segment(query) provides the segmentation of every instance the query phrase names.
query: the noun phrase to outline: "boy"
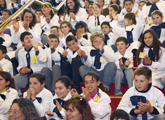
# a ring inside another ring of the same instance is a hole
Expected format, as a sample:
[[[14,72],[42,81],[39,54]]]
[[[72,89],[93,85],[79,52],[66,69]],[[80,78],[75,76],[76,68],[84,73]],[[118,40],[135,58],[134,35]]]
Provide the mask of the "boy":
[[[78,53],[79,48],[80,49],[85,49],[81,46],[78,46],[78,42],[76,37],[72,35],[69,35],[66,39],[66,44],[68,48],[69,49],[65,48],[65,49],[62,56],[63,58],[63,62],[61,67],[62,69],[62,75],[65,75],[69,77],[75,84],[75,86],[79,94],[81,91],[80,86],[80,82],[82,82],[81,75],[80,77],[79,71],[79,67],[84,64],[82,64],[79,54]]]
[[[133,65],[133,55],[131,51],[128,51],[126,50],[129,45],[128,40],[124,37],[119,37],[116,41],[116,45],[118,52],[115,53],[115,57],[116,57],[115,61],[117,68],[115,79],[115,95],[122,95],[122,93],[120,89],[121,89],[121,85],[122,79],[125,85],[128,82],[129,89],[131,86],[132,88],[133,82],[134,73],[132,69]]]
[[[0,71],[4,71],[9,72],[12,76],[13,74],[13,69],[12,64],[9,60],[5,59],[7,51],[6,47],[2,45],[0,45]]]
[[[138,10],[137,9],[134,5],[134,1],[132,0],[124,0],[123,5],[124,3],[124,7],[121,11],[118,18],[118,21],[121,25],[122,27],[126,26],[124,24],[124,16],[128,13],[134,13]]]
[[[50,30],[50,33],[54,33],[58,35],[59,35],[58,31],[59,27],[57,26],[52,26]]]
[[[89,46],[91,47],[85,50],[87,50],[86,54],[84,50],[79,50],[79,56],[82,56],[82,60],[85,65],[82,65],[79,69],[79,70],[81,77],[82,77],[90,71],[96,72],[101,77],[101,81],[103,81],[104,86],[109,92],[109,87],[111,83],[112,83],[116,73],[116,66],[114,62],[115,60],[114,53],[110,46],[104,45],[104,35],[103,37],[102,33],[95,32],[95,33],[91,35],[90,39],[91,39],[92,46]]]
[[[139,120],[164,120],[163,116],[160,115],[163,114],[163,107],[165,103],[165,98],[162,92],[158,89],[152,86],[152,80],[151,75],[152,77],[152,71],[147,67],[141,67],[136,70],[134,76],[134,84],[136,85],[130,88],[129,88],[122,98],[117,109],[121,109],[125,110],[129,115],[130,113],[131,118],[130,120],[138,119]]]
[[[33,39],[32,34],[29,32],[23,32],[20,37],[22,43],[24,47],[18,52],[18,62],[19,64],[17,69],[19,72],[20,73],[15,76],[14,77],[15,84],[16,90],[18,90],[24,88],[28,85],[28,81],[29,77],[32,73],[39,72],[41,71],[43,64],[47,61],[47,57],[46,54],[42,48],[38,46],[38,42],[37,44]]]
[[[114,51],[115,53],[117,50],[117,49],[115,45],[115,42],[118,37],[112,33],[112,28],[109,23],[110,22],[103,22],[101,25],[101,30],[104,35],[105,39],[104,41],[105,45],[110,45]]]
[[[40,72],[45,74],[46,82],[46,88],[51,91],[54,91],[55,89],[55,82],[61,75],[61,67],[60,69],[61,63],[61,57],[63,53],[64,49],[63,48],[59,46],[59,42],[60,43],[58,35],[54,33],[53,33],[48,36],[48,40],[49,48],[44,49],[47,54],[48,59],[47,64],[45,64],[44,68]]]

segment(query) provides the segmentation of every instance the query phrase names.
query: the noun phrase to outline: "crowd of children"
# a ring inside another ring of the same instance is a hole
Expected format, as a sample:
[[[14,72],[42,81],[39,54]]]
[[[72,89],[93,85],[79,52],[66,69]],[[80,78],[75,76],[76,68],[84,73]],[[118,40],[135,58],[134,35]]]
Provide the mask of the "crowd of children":
[[[66,0],[66,5],[65,3],[56,15],[53,9],[63,0],[40,0],[44,3],[39,7],[34,4],[29,8],[25,8],[20,15],[13,19],[11,24],[7,24],[5,29],[0,31],[0,118],[5,120],[9,118],[13,120],[17,118],[16,114],[24,113],[20,115],[21,120],[26,119],[26,112],[21,108],[23,103],[31,101],[36,109],[41,120],[95,120],[116,120],[120,119],[131,120],[161,120],[165,119],[163,115],[165,103],[165,98],[159,89],[163,89],[165,86],[165,24],[164,20],[165,14],[165,1],[161,0],[149,0],[151,1],[140,0]],[[2,24],[22,6],[30,0],[13,0],[9,3],[5,0],[0,0],[0,24]],[[111,100],[108,92],[112,82],[115,84],[115,95],[122,95],[123,96],[118,106],[116,111],[112,112],[110,104]],[[129,88],[124,95],[121,90],[121,82],[128,85]],[[29,88],[23,94],[24,99],[17,99],[23,88]],[[137,69],[134,73],[133,68],[137,63]],[[15,107],[21,109],[15,111]],[[53,97],[51,91],[55,92]],[[84,87],[82,87],[81,83],[84,83]]]

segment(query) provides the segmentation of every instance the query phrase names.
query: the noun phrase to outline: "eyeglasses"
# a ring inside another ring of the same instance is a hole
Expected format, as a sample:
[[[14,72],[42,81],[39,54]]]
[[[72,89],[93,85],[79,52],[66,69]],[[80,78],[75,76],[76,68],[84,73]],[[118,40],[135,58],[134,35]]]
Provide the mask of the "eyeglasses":
[[[11,109],[6,113],[9,114],[12,112],[14,113],[12,114],[18,114],[22,112],[19,110],[11,110]]]

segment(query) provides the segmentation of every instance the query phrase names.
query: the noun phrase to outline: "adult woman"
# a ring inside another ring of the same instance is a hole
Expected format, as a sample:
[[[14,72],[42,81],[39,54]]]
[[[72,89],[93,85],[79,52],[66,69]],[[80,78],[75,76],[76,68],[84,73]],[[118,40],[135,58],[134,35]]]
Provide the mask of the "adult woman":
[[[87,101],[84,97],[80,96],[75,96],[73,97],[67,101],[65,102],[64,107],[66,111],[67,120],[94,120],[94,118],[91,112],[91,109]]]
[[[19,99],[15,99],[12,104],[10,110],[8,111],[9,115],[9,119],[12,120],[16,120],[14,119],[21,120],[40,120],[39,114],[38,113],[36,109],[35,108],[34,104],[29,100],[25,98],[21,98]]]
[[[20,39],[20,34],[26,31],[30,31],[28,32],[32,33],[34,40],[35,41],[38,43],[42,42],[41,41],[41,36],[40,38],[41,32],[41,28],[39,24],[37,22],[36,16],[34,12],[30,9],[25,9],[23,12],[22,17],[22,21],[16,22],[16,20],[13,20],[13,26],[15,30],[15,32],[12,36],[12,42],[15,44],[17,44],[17,48],[23,47],[22,46]]]
[[[61,20],[62,20],[66,21],[65,20],[70,22],[73,28],[75,28],[75,26],[78,20],[79,22],[80,20],[86,22],[88,16],[84,8],[81,8],[80,2],[77,0],[67,0],[66,3],[67,3],[66,6],[65,11],[66,9],[64,17],[61,18]]]

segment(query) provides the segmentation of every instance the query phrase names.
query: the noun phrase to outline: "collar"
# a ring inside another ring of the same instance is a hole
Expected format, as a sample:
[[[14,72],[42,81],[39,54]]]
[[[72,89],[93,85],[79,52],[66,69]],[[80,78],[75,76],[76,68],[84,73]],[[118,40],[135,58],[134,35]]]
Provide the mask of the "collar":
[[[24,46],[24,50],[28,52],[30,52],[33,47],[32,47],[28,50],[27,51],[25,47]]]
[[[147,93],[150,89],[152,85],[152,84],[151,82],[148,86],[147,90],[142,91],[138,91],[136,87],[135,88],[138,92],[143,93]]]
[[[98,91],[95,92],[90,94],[90,97],[93,99],[96,95]]]
[[[0,90],[0,93],[2,93],[8,90],[10,88],[8,87],[4,88],[6,89]]]
[[[45,90],[44,86],[42,90],[40,91],[42,92],[40,92],[35,96],[37,97],[41,97],[42,98],[44,90]]]

